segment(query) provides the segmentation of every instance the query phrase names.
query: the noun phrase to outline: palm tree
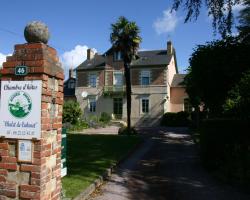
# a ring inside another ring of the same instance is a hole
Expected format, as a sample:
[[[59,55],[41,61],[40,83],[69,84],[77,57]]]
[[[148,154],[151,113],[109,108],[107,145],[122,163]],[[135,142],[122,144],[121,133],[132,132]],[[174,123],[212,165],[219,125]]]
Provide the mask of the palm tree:
[[[111,25],[112,32],[111,32],[110,36],[110,40],[112,44],[113,49],[116,51],[121,51],[123,57],[125,76],[126,87],[127,109],[127,125],[128,131],[130,134],[131,126],[131,87],[130,68],[130,64],[132,60],[135,55],[140,43],[142,39],[139,35],[140,31],[138,27],[135,22],[131,22],[126,19],[126,18],[122,16],[120,17],[119,17],[116,23],[112,24]]]

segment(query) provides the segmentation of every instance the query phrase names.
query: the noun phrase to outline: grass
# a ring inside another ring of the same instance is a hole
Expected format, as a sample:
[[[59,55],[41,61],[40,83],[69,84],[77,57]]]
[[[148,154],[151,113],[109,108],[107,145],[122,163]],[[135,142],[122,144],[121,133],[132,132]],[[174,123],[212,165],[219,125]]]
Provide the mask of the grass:
[[[104,173],[106,169],[116,162],[129,152],[130,149],[140,141],[140,138],[137,136],[131,136],[109,135],[89,135],[71,134],[67,134],[67,161],[68,175],[62,179],[63,189],[66,193],[66,197],[71,198],[75,197],[81,193],[85,189],[97,178]]]

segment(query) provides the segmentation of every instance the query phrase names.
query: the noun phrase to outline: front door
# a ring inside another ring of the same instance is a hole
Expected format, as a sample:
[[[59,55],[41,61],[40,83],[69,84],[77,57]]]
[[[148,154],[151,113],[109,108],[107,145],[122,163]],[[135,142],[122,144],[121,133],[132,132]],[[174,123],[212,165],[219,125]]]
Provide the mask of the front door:
[[[122,117],[123,103],[123,99],[121,98],[114,98],[113,101],[113,111],[115,119],[121,119]]]

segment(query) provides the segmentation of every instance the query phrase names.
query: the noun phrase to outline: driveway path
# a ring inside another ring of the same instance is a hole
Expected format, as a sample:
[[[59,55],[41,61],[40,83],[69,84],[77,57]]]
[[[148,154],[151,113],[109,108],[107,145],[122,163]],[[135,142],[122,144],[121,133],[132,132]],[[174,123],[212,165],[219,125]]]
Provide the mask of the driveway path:
[[[186,129],[181,129],[150,128],[146,129],[141,129],[140,132],[145,136],[145,144],[133,154],[128,160],[123,163],[111,177],[110,181],[109,181],[101,187],[99,192],[94,194],[90,199],[93,200],[174,200],[249,200],[250,196],[241,193],[231,187],[219,184],[212,179],[200,165],[196,149],[194,144],[188,134]]]

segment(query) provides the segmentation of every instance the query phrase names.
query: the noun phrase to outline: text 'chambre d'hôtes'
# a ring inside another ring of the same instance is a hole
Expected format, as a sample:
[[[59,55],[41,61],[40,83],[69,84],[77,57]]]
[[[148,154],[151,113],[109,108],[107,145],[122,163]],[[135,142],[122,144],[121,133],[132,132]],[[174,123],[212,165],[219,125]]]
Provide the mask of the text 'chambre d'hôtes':
[[[6,90],[36,90],[37,88],[37,86],[32,84],[26,84],[22,86],[18,85],[14,85],[13,87],[13,85],[5,84],[3,89]]]

